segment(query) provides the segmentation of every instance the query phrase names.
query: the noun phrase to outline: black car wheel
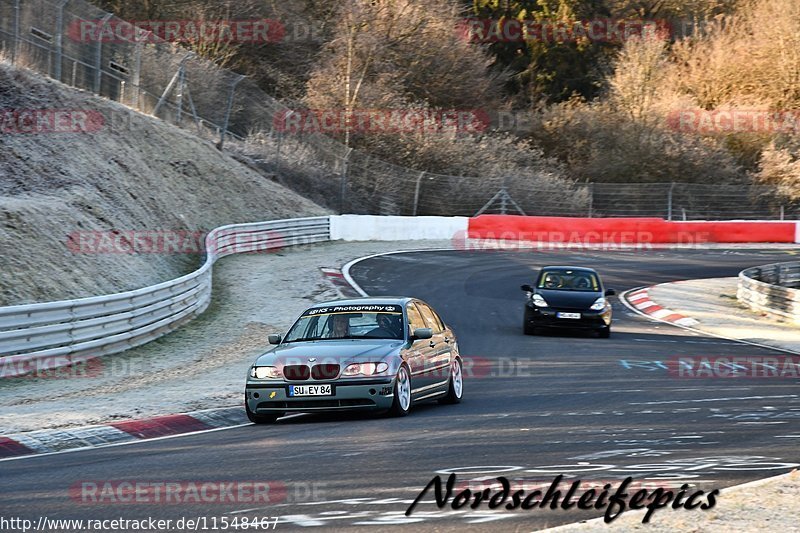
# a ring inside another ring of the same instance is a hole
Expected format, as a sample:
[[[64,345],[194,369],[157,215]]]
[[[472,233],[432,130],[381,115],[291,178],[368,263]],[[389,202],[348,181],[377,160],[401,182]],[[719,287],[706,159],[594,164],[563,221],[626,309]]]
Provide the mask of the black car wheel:
[[[406,366],[401,366],[398,371],[395,381],[394,388],[393,402],[389,412],[391,416],[402,417],[408,415],[411,405],[411,378]]]
[[[257,414],[252,412],[245,401],[245,407],[247,416],[250,421],[256,424],[270,424],[276,422],[277,419],[284,415],[284,413]]]
[[[524,317],[523,326],[523,330],[525,335],[536,335],[536,327],[532,323],[529,312],[526,308]]]
[[[604,327],[599,330],[598,331],[598,336],[601,338],[609,338],[611,333],[611,326],[610,325]]]
[[[463,395],[463,376],[461,360],[457,357],[452,363],[448,390],[447,395],[439,400],[440,403],[445,404],[455,404],[460,403]]]

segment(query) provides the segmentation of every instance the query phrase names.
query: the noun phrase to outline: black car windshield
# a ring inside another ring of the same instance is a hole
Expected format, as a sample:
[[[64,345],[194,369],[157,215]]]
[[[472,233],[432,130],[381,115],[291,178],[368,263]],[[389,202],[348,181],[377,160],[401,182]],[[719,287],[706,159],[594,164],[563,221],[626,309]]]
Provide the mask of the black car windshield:
[[[335,306],[309,309],[297,320],[287,334],[284,342],[312,341],[327,339],[394,339],[401,340],[404,336],[402,307],[394,305],[360,305],[358,306]]]
[[[598,278],[593,272],[565,269],[545,270],[540,274],[537,288],[542,289],[555,290],[598,292],[600,290],[600,286]]]

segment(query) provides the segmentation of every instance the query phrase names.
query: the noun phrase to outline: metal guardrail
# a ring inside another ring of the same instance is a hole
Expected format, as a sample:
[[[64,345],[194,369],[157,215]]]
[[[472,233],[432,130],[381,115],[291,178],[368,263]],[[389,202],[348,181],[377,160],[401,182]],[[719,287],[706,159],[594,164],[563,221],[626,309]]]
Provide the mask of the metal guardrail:
[[[756,311],[763,312],[800,323],[800,261],[789,263],[777,263],[745,269],[739,275],[737,297],[739,301]]]
[[[198,270],[176,279],[140,289],[114,294],[78,299],[4,307],[0,307],[0,378],[23,375],[43,369],[53,369],[126,350],[143,344],[169,333],[203,312],[210,302],[212,285],[212,267],[218,258],[237,253],[257,253],[284,247],[330,240],[330,219],[326,216],[229,225],[214,229],[205,237],[206,259]]]

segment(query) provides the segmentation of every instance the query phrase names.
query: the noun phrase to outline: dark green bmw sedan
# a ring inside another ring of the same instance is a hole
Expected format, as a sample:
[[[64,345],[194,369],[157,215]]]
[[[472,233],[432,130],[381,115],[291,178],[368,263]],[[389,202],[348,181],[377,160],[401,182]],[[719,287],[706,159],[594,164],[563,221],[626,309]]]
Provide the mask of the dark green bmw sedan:
[[[257,358],[248,372],[245,394],[245,408],[249,419],[256,423],[270,423],[287,413],[350,410],[360,409],[385,410],[396,416],[406,416],[414,403],[436,399],[443,403],[459,403],[463,393],[463,365],[454,333],[431,307],[421,300],[405,297],[370,297],[327,302],[316,305],[304,311],[285,335],[269,335],[269,342],[278,346]]]

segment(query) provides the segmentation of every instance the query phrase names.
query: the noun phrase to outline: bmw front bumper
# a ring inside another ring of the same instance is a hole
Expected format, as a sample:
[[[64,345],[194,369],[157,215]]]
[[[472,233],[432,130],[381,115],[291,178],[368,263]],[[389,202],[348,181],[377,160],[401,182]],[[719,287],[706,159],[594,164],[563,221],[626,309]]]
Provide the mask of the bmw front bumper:
[[[391,408],[393,400],[394,378],[385,377],[378,379],[359,379],[324,381],[304,381],[290,382],[282,381],[273,383],[248,381],[245,390],[245,399],[250,410],[256,414],[265,414],[277,412],[302,412],[383,409]],[[332,395],[320,396],[307,396],[293,397],[289,396],[289,387],[293,385],[328,385],[332,385]]]

